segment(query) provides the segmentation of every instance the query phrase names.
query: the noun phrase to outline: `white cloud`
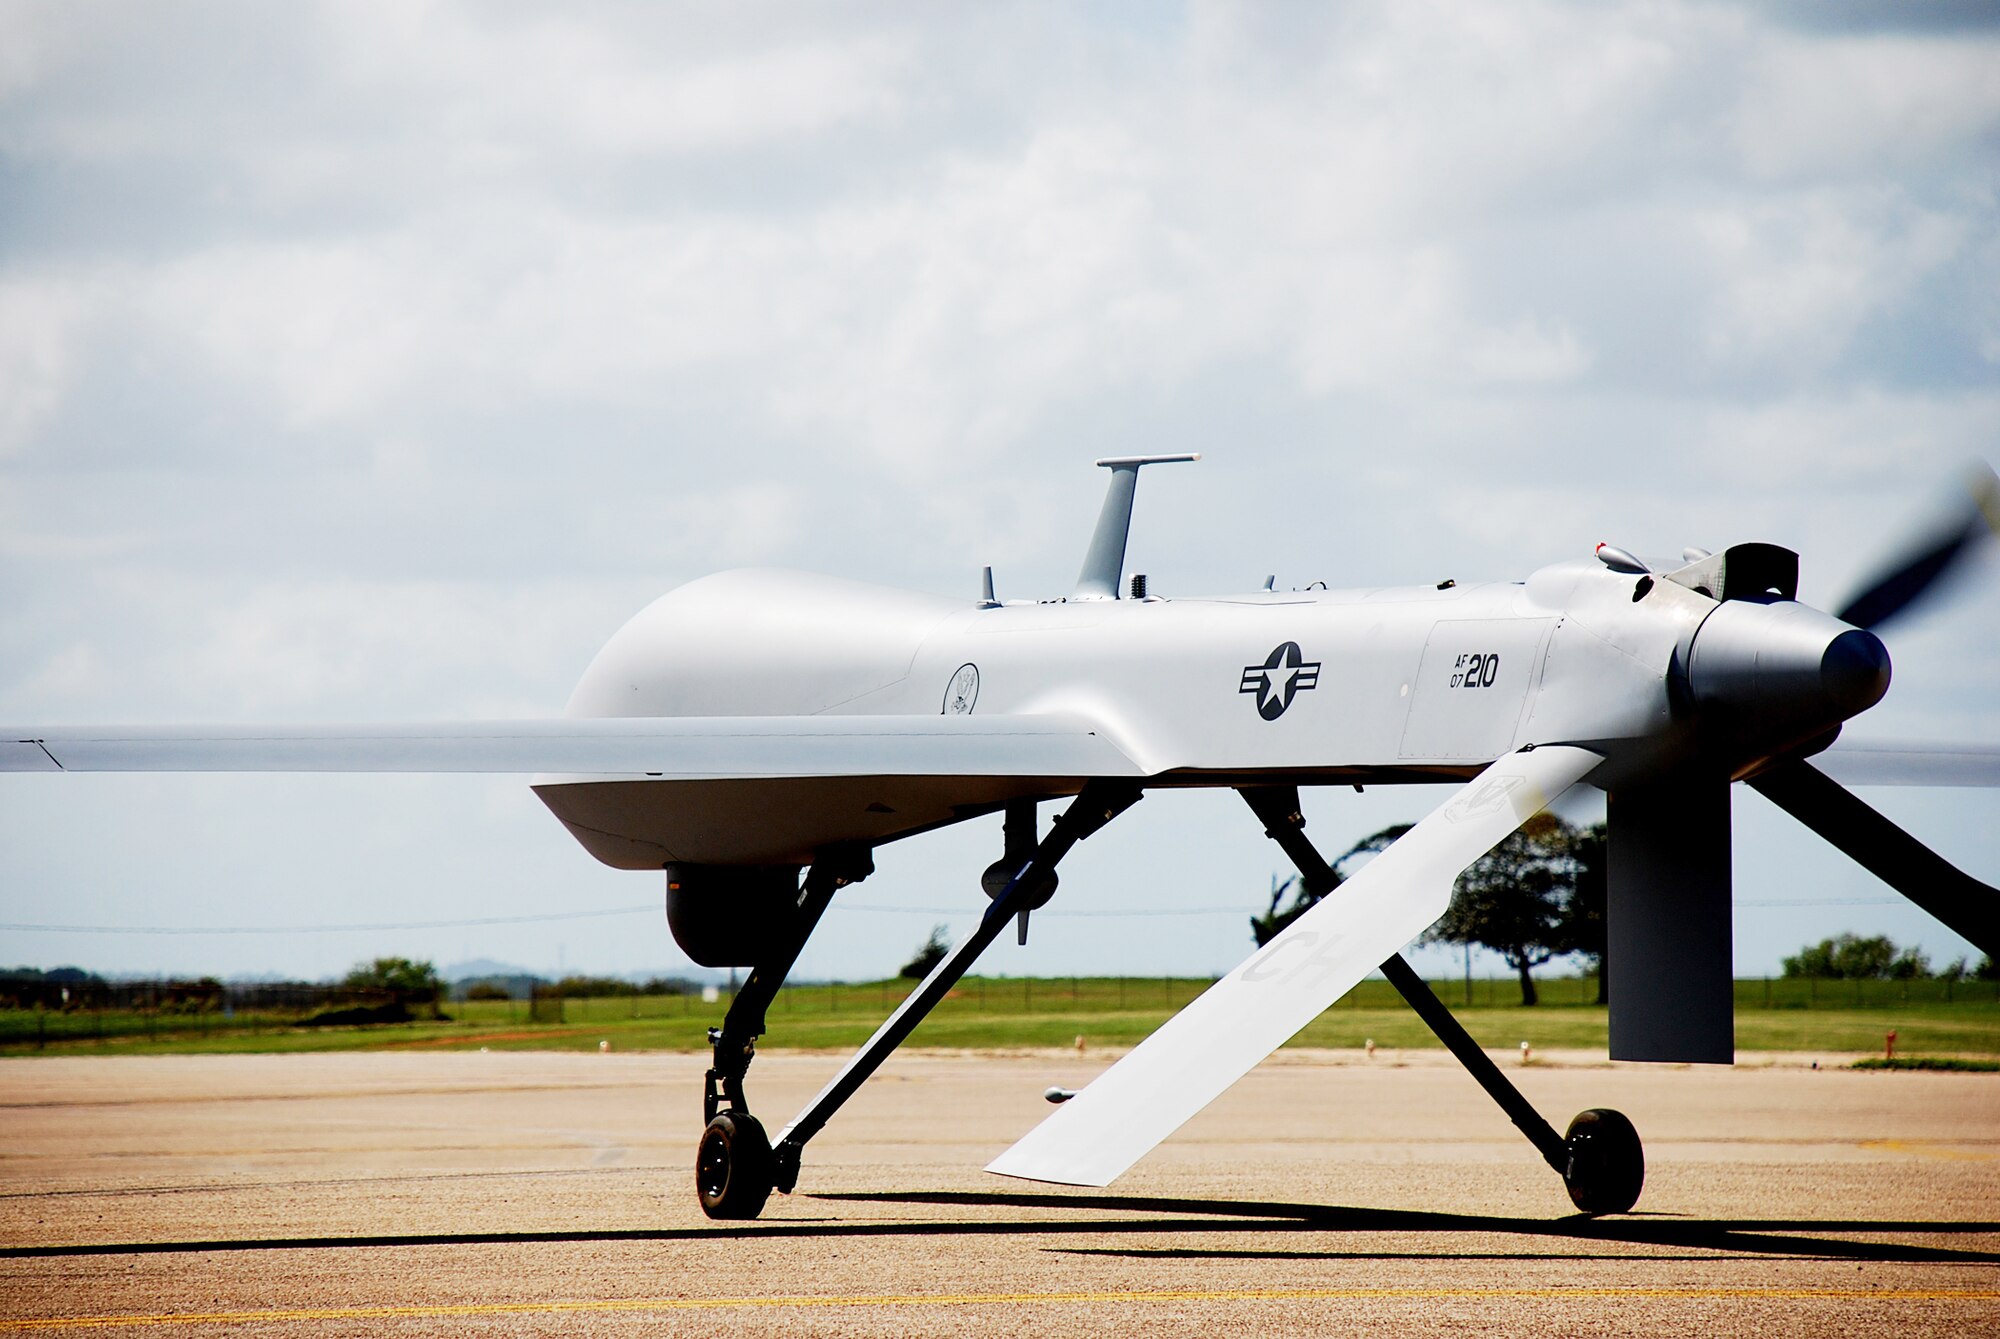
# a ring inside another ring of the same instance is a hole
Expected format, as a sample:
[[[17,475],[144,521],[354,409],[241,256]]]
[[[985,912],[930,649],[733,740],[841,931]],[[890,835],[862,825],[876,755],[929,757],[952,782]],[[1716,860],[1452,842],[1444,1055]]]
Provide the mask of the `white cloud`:
[[[1708,346],[1716,361],[1774,360],[1781,370],[1817,368],[1840,357],[1863,322],[1896,306],[1918,284],[1962,252],[1970,226],[1967,220],[1880,198],[1877,192],[1825,192],[1713,213],[1695,223],[1714,263],[1715,286]]]
[[[1790,33],[1759,43],[1737,112],[1736,141],[1747,169],[1759,179],[1814,182],[1937,169],[1951,171],[1963,154],[1990,152],[1992,126],[2000,116],[2000,84],[1992,76],[2000,54],[2000,39],[1985,33],[1939,39],[1882,34],[1813,39]]]
[[[1201,473],[1148,483],[1136,538],[1156,579],[1188,590],[1257,582],[1266,571],[1361,580],[1509,577],[1605,538],[1646,550],[1764,538],[1800,547],[1815,591],[1839,591],[1895,533],[1897,501],[1996,440],[2000,238],[1989,151],[2000,122],[1991,37],[1818,36],[1772,25],[1759,10],[1675,3],[1273,8],[1198,3],[1184,12],[742,10],[606,5],[565,11],[404,3],[212,10],[17,4],[0,11],[0,143],[11,193],[0,237],[0,699],[17,718],[435,715],[553,711],[600,640],[658,590],[717,566],[779,562],[965,592],[994,560],[1006,595],[1057,593],[1070,581],[1097,502],[1096,454],[1201,448]],[[1923,722],[1974,710],[1923,668],[1964,648],[1898,645],[1898,688]]]
[[[74,387],[79,372],[80,344],[86,337],[92,303],[85,284],[62,276],[6,278],[0,271],[0,458],[11,454],[35,438]]]
[[[446,291],[461,275],[410,254],[406,245],[379,237],[320,243],[235,244],[195,254],[157,270],[141,295],[152,330],[162,339],[177,335],[205,357],[206,370],[241,389],[265,395],[280,424],[297,427],[379,411],[400,391],[435,372],[438,359],[455,359],[477,311],[466,306],[467,293]]]
[[[485,145],[511,156],[556,152],[609,157],[738,151],[774,140],[821,137],[854,124],[895,117],[902,105],[896,87],[909,73],[912,45],[901,36],[813,32],[824,24],[801,12],[782,24],[720,11],[628,9],[612,15],[602,10],[501,12],[481,7],[389,4],[326,6],[317,18],[329,38],[328,70],[340,94],[413,100],[434,114],[413,127],[424,140]]]
[[[500,586],[485,582],[213,579],[171,576],[132,566],[108,577],[94,598],[92,618],[62,620],[64,640],[48,640],[27,659],[12,661],[3,690],[11,701],[44,703],[43,711],[73,720],[113,712],[117,719],[362,719],[552,715],[598,642],[632,611],[618,591],[557,580]]]
[[[1467,372],[1476,382],[1513,383],[1552,383],[1574,379],[1588,369],[1592,357],[1565,325],[1549,329],[1535,317],[1525,317],[1506,327],[1475,332],[1466,340],[1465,356]]]

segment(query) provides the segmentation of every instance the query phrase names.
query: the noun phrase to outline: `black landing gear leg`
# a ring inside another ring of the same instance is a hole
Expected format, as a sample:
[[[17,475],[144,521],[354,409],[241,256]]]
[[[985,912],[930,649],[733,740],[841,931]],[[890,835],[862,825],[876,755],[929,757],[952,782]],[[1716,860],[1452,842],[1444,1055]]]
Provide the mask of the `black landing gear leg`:
[[[1548,1165],[1562,1177],[1573,1203],[1586,1214],[1625,1213],[1636,1203],[1644,1182],[1643,1150],[1635,1128],[1622,1113],[1606,1109],[1585,1110],[1572,1121],[1566,1136],[1559,1136],[1483,1051],[1399,953],[1381,964],[1380,970],[1426,1024],[1537,1148]],[[1303,832],[1304,821],[1295,787],[1246,787],[1240,792],[1273,838],[1298,867],[1308,889],[1323,895],[1337,885],[1338,878]]]
[[[818,1095],[781,1133],[775,1148],[765,1143],[759,1128],[753,1141],[739,1142],[716,1129],[731,1113],[720,1114],[705,1133],[697,1171],[703,1206],[711,1217],[755,1217],[773,1188],[789,1194],[796,1185],[803,1147],[959,981],[975,960],[1018,914],[1044,905],[1053,892],[1055,866],[1078,841],[1090,836],[1142,796],[1138,786],[1091,780],[993,900],[977,928],[933,969]],[[724,1214],[711,1207],[710,1184],[743,1184],[742,1196],[732,1206],[750,1206],[746,1212]]]
[[[756,966],[731,1003],[721,1027],[708,1030],[713,1059],[705,1078],[704,1107],[705,1128],[697,1155],[697,1188],[705,1213],[717,1219],[752,1219],[760,1212],[772,1188],[773,1152],[760,1122],[750,1113],[743,1082],[754,1055],[756,1039],[765,1031],[767,1010],[837,890],[872,873],[872,858],[864,851],[833,853],[813,863],[800,890],[795,933],[778,954]]]

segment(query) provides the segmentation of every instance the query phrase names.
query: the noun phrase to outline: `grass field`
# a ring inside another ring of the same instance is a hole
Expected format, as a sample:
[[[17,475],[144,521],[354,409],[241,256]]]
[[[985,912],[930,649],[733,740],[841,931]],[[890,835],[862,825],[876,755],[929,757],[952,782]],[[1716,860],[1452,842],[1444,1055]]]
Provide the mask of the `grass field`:
[[[0,1054],[153,1054],[177,1052],[270,1052],[408,1048],[589,1049],[697,1051],[706,1047],[706,1029],[721,1020],[727,1000],[705,1004],[698,996],[661,995],[566,1000],[560,1021],[533,1022],[525,1001],[481,1001],[448,1005],[449,1020],[363,1027],[299,1027],[296,1017],[268,1014],[0,1011]],[[1736,1032],[1738,1050],[1879,1054],[1887,1031],[1896,1031],[1899,1056],[2000,1056],[2000,982],[1817,982],[1783,979],[1738,981]],[[969,977],[914,1034],[911,1045],[979,1049],[1069,1046],[1081,1035],[1088,1046],[1132,1046],[1208,986],[1208,980],[1110,978],[1038,979]],[[1571,978],[1542,982],[1542,1004],[1522,1009],[1512,980],[1432,983],[1482,1046],[1510,1049],[1525,1040],[1538,1049],[1604,1049],[1607,1012],[1593,1003],[1595,981]],[[850,1050],[860,1044],[912,986],[907,980],[795,987],[783,991],[770,1011],[767,1047]],[[1386,982],[1370,979],[1319,1017],[1291,1044],[1310,1047],[1414,1049],[1439,1045]]]

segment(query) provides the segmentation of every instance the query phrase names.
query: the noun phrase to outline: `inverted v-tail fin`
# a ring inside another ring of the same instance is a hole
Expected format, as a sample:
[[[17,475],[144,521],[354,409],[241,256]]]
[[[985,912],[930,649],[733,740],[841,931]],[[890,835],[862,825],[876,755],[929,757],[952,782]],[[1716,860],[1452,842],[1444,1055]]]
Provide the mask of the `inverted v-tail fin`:
[[[1105,1186],[1445,913],[1458,873],[1599,764],[1600,755],[1574,746],[1547,746],[1503,757],[1096,1079],[988,1166],[991,1172],[1028,1179],[1089,1186]]]
[[[1112,470],[1112,480],[1071,599],[1118,599],[1138,471],[1143,465],[1199,461],[1199,453],[1103,458],[1094,463]]]

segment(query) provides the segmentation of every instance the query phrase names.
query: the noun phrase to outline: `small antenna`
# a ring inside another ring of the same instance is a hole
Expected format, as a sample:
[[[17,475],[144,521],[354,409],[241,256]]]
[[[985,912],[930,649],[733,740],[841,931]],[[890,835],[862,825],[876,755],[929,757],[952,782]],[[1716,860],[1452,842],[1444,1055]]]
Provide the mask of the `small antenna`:
[[[1596,546],[1595,554],[1602,563],[1613,571],[1628,574],[1642,574],[1650,570],[1646,563],[1627,551],[1607,543],[1600,543]]]
[[[981,607],[997,607],[1000,602],[996,599],[992,565],[985,565],[982,570],[982,590],[980,602]]]

